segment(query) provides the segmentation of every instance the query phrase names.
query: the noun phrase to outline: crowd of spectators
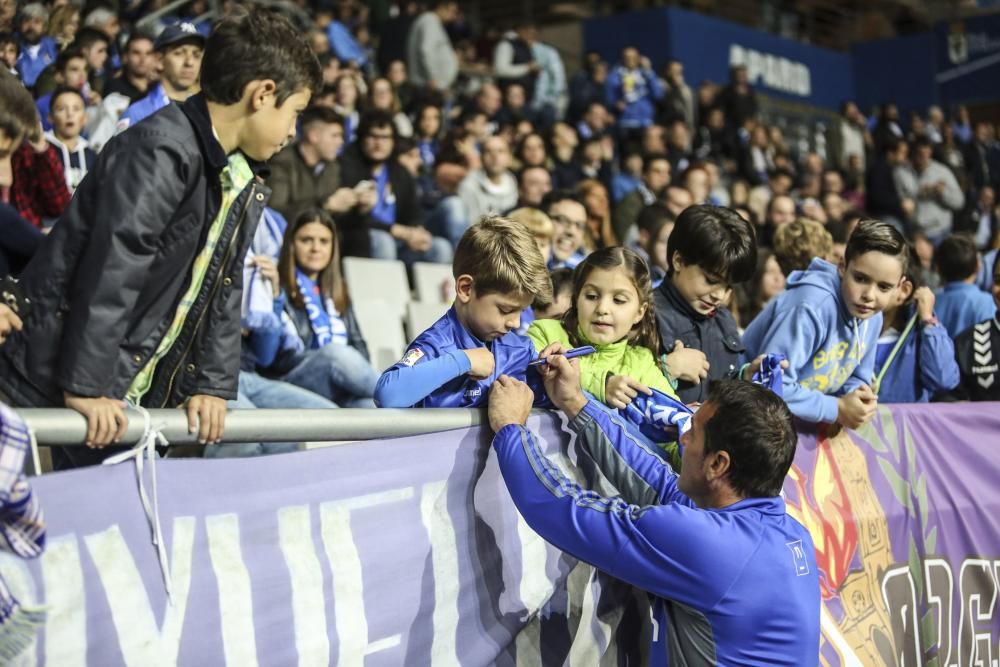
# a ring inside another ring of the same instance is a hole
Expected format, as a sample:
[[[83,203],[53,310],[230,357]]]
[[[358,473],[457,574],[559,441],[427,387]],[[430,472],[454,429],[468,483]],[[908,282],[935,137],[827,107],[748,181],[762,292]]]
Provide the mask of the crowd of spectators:
[[[398,3],[379,16],[355,0],[303,7],[311,22],[303,32],[322,69],[322,84],[299,119],[297,137],[269,161],[271,196],[247,259],[244,307],[244,374],[292,385],[343,406],[371,405],[376,380],[338,268],[343,255],[450,264],[462,235],[482,218],[519,211],[537,227],[543,256],[556,279],[554,302],[535,305],[549,315],[570,270],[598,250],[624,245],[645,259],[655,283],[681,269],[668,250],[676,219],[693,204],[729,207],[753,226],[759,250],[753,275],[726,288],[724,305],[733,322],[717,344],[741,352],[740,333],[815,257],[840,266],[852,230],[866,217],[888,222],[904,235],[913,252],[895,310],[887,310],[880,345],[893,353],[915,308],[925,323],[936,315],[952,340],[993,317],[1000,224],[1000,144],[997,124],[972,120],[963,106],[947,114],[937,106],[904,118],[891,102],[865,113],[847,101],[822,139],[790,142],[780,126],[763,123],[760,102],[743,66],[732,67],[729,82],[686,82],[682,61],[654,63],[631,45],[612,63],[588,52],[578,72],[567,78],[564,57],[527,21],[501,33],[474,34],[456,2]],[[0,274],[16,275],[26,266],[107,144],[165,106],[196,96],[203,49],[210,30],[201,1],[137,27],[149,4],[52,3],[4,4],[0,19],[0,61],[34,95],[38,125],[20,144],[0,147]],[[995,399],[996,389],[979,380],[993,372],[964,352],[959,342],[961,381],[934,387],[951,396]],[[710,362],[705,353],[664,339],[662,353],[671,356],[674,379],[691,376],[690,366]],[[297,404],[291,393],[276,403]],[[920,390],[916,401],[939,392]]]

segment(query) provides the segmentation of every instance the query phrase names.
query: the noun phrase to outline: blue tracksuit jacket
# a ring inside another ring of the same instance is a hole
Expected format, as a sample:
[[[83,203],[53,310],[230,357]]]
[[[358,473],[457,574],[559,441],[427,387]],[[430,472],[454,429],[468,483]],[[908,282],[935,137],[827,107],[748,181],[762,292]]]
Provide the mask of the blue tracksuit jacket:
[[[698,509],[677,487],[677,475],[655,452],[655,447],[617,416],[593,401],[570,423],[582,444],[622,496],[608,499],[576,485],[545,457],[534,435],[524,427],[509,424],[498,432],[493,442],[505,481],[518,510],[533,530],[558,548],[654,595],[650,665],[784,665],[803,667],[818,665],[820,617],[820,591],[813,542],[804,527],[786,514],[783,498],[749,498],[719,510]]]
[[[533,370],[528,374],[527,364],[538,357],[531,340],[512,331],[488,344],[479,340],[462,326],[453,307],[411,343],[402,359],[384,372],[377,383],[374,398],[377,406],[387,408],[415,407],[436,408],[465,408],[486,406],[489,388],[499,375],[508,375],[528,383],[535,392],[538,405],[550,405],[538,373]],[[495,371],[488,379],[477,380],[468,376],[472,364],[463,350],[488,346],[495,359]]]

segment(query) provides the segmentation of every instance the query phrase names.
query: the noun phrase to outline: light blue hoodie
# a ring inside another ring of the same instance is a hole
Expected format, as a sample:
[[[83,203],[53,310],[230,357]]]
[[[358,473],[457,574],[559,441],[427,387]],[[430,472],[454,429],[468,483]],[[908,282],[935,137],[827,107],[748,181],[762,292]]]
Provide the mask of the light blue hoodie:
[[[836,266],[815,257],[807,271],[793,271],[788,278],[786,291],[772,300],[747,328],[742,338],[747,361],[765,353],[780,353],[788,357],[789,367],[784,374],[783,386],[784,398],[793,414],[801,419],[813,422],[835,422],[838,415],[837,396],[849,393],[863,384],[870,384],[874,373],[875,357],[882,320],[881,312],[865,320],[851,317],[841,295],[841,283]]]

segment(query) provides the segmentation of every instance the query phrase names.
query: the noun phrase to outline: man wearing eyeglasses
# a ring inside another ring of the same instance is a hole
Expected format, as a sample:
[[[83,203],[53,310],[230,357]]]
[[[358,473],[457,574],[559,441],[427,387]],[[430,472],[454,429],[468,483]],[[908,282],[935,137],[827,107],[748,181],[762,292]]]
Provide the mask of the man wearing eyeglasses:
[[[413,178],[406,169],[392,159],[395,145],[395,132],[392,115],[385,111],[374,110],[363,114],[359,123],[356,142],[347,148],[340,159],[343,186],[355,188],[359,203],[348,213],[337,218],[343,254],[381,259],[400,260],[409,265],[415,262],[451,263],[452,247],[446,239],[434,236],[423,226]]]
[[[554,225],[554,234],[550,264],[550,270],[561,268],[575,268],[586,256],[584,243],[587,221],[587,215],[585,207],[581,200],[570,191],[555,191],[546,196],[543,202],[543,209],[550,217]]]

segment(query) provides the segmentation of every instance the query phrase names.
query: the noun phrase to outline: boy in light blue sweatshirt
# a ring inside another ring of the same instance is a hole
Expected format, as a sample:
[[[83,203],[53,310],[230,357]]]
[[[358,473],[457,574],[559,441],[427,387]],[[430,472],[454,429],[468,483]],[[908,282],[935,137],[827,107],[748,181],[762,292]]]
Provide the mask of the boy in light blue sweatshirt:
[[[747,360],[768,352],[784,354],[790,363],[783,380],[784,397],[795,417],[812,422],[838,423],[856,430],[874,415],[878,400],[870,385],[874,374],[875,358],[884,310],[902,281],[908,260],[906,240],[889,224],[873,220],[860,222],[847,244],[843,263],[839,268],[816,257],[806,271],[794,271],[788,278],[786,291],[772,301],[750,325],[742,336]]]

